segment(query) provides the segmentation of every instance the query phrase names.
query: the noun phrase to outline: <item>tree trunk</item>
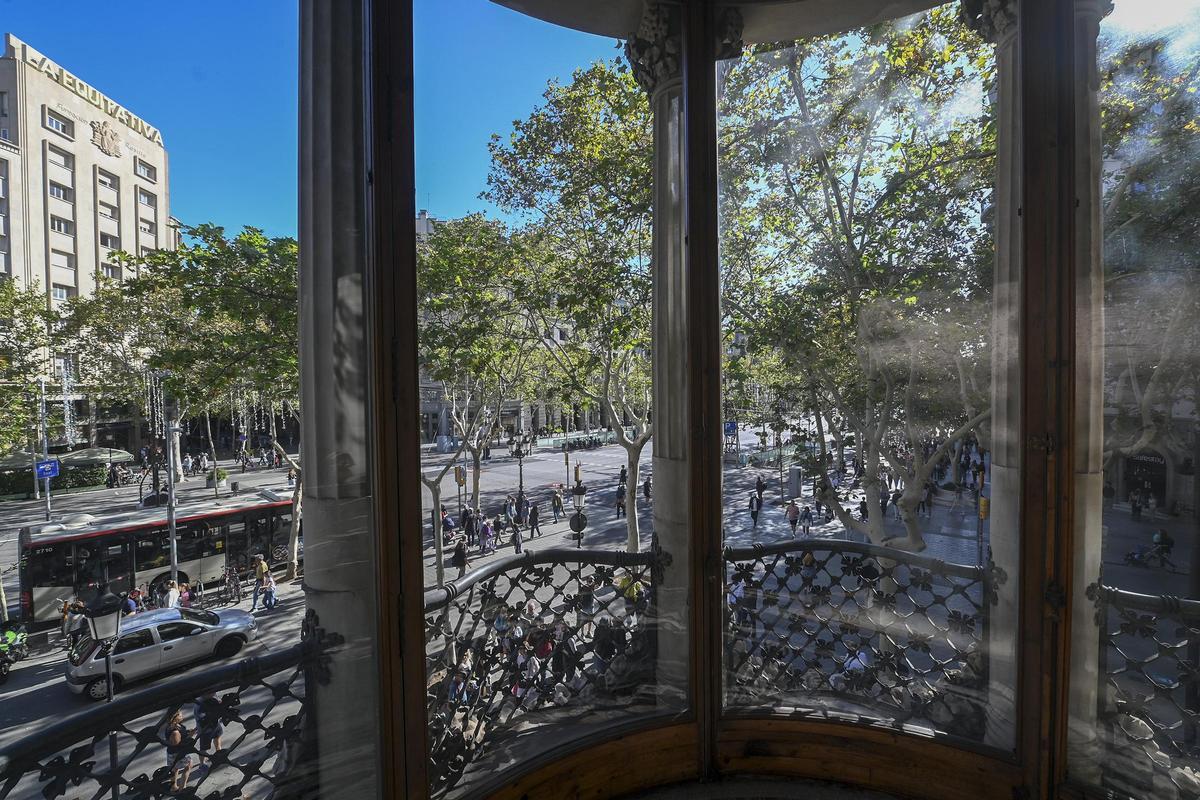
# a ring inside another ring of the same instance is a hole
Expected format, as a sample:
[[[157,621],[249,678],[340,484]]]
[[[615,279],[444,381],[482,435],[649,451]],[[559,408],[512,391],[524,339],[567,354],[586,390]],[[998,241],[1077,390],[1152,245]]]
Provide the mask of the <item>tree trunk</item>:
[[[285,580],[294,580],[298,573],[298,558],[302,511],[303,489],[303,482],[302,473],[298,473],[292,498],[293,510],[289,534],[288,553],[288,561],[285,574]]]
[[[182,464],[181,441],[181,432],[170,434],[168,445],[172,448],[172,455],[174,471],[173,479],[177,486],[183,481],[184,477]]]
[[[471,502],[471,508],[476,509],[480,508],[480,483],[481,471],[482,447],[470,449],[472,460],[472,479]]]
[[[210,411],[205,410],[205,419],[206,431],[212,463],[212,473],[214,480],[214,497],[219,497],[219,490],[217,476],[217,457],[215,443],[212,432]]]
[[[97,447],[99,443],[98,436],[98,423],[97,404],[94,395],[89,394],[86,399],[88,410],[86,425],[88,446],[93,448]]]
[[[432,502],[431,512],[434,544],[436,585],[440,586],[444,584],[444,547],[442,539],[440,511],[441,487],[441,474],[436,482],[421,478],[431,492]]]
[[[628,478],[625,503],[627,526],[627,551],[633,553],[640,552],[640,536],[637,499],[640,487],[639,476],[640,454],[645,444],[644,440],[641,444],[633,443],[626,445]]]

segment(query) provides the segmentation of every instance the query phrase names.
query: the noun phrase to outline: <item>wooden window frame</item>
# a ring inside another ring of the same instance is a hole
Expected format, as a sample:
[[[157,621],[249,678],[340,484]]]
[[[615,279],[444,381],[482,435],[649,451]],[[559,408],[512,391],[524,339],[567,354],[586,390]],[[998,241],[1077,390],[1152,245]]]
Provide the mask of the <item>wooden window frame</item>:
[[[1023,290],[1021,324],[1022,448],[1019,665],[1016,751],[1008,758],[892,731],[839,723],[721,712],[721,398],[717,230],[715,53],[706,43],[714,41],[716,0],[684,0],[684,75],[689,358],[689,411],[692,416],[690,486],[694,535],[689,566],[691,591],[691,708],[669,722],[657,717],[615,728],[609,737],[563,747],[512,770],[493,797],[520,798],[570,786],[578,797],[607,797],[674,782],[739,773],[792,776],[846,782],[911,796],[938,798],[1001,798],[1075,796],[1065,782],[1070,618],[1061,598],[1071,597],[1073,430],[1074,284],[1073,265],[1073,0],[1020,0],[1021,110],[1026,124],[1022,132],[1023,184],[1021,197]],[[416,267],[412,0],[364,0],[367,24],[366,89],[370,246],[368,270],[375,380],[373,429],[377,456],[376,530],[401,534],[377,536],[382,770],[385,797],[427,797],[422,559],[420,530],[409,522],[420,517],[419,441],[417,372]]]

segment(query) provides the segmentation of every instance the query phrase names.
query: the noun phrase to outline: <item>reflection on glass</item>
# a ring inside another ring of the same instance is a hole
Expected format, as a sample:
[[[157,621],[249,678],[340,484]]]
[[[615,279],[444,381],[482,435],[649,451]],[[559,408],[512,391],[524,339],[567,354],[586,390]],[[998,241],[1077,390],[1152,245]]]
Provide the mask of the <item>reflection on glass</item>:
[[[1200,672],[1200,584],[1200,550],[1197,546],[1198,449],[1197,398],[1200,297],[1197,288],[1197,189],[1200,185],[1200,3],[1193,1],[1119,2],[1112,8],[1080,2],[1076,14],[1091,23],[1075,46],[1097,65],[1091,83],[1079,86],[1088,117],[1082,121],[1080,164],[1089,165],[1093,190],[1079,222],[1097,245],[1080,249],[1078,292],[1080,446],[1076,468],[1084,482],[1076,524],[1077,573],[1087,590],[1075,609],[1072,688],[1071,773],[1076,780],[1137,797],[1194,797],[1200,789]]]
[[[662,359],[682,361],[659,336],[660,286],[653,272],[681,268],[679,250],[662,252],[652,232],[670,208],[657,207],[656,190],[667,185],[678,206],[679,75],[652,80],[635,55],[612,59],[612,40],[562,29],[481,1],[465,14],[484,23],[513,29],[526,46],[504,57],[546,56],[525,72],[542,77],[480,96],[478,83],[441,106],[434,76],[497,68],[491,38],[486,47],[422,54],[423,28],[437,24],[436,3],[418,10],[418,97],[418,171],[433,177],[417,194],[440,199],[440,207],[420,212],[417,224],[422,449],[427,685],[431,792],[440,798],[485,793],[490,783],[556,748],[602,733],[611,724],[682,709],[685,699],[687,507],[674,500],[687,489],[670,471],[684,461],[662,447],[670,432],[651,423],[651,409],[665,402],[657,378]],[[471,119],[456,118],[465,106],[478,106]],[[569,60],[555,54],[562,43],[570,44]],[[655,165],[670,156],[676,172]],[[677,36],[677,25],[658,32]]]
[[[951,736],[1011,748],[1016,525],[1015,460],[1006,454],[1015,429],[1016,412],[995,406],[1016,392],[1005,371],[1015,357],[1010,228],[997,172],[1010,161],[1004,118],[1012,99],[994,46],[961,20],[957,3],[905,18],[792,43],[753,46],[743,58],[719,63],[720,210],[725,340],[727,609],[725,699],[727,709],[820,716]],[[1000,46],[1012,47],[1010,24]],[[1008,512],[991,520],[994,506]]]

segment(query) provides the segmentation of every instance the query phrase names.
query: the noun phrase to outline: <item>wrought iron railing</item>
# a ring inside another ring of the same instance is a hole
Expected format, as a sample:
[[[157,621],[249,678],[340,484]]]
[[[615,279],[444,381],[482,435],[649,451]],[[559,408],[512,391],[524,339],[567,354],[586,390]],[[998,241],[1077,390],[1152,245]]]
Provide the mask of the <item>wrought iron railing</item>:
[[[212,667],[180,677],[160,681],[41,728],[0,751],[0,800],[24,800],[28,798],[150,799],[182,796],[210,800],[249,797],[296,798],[313,795],[316,740],[310,710],[313,687],[327,679],[324,648],[337,643],[337,637],[322,632],[311,609],[306,617],[301,642],[285,650]],[[179,741],[171,742],[171,719],[182,713]]]
[[[1099,651],[1097,709],[1102,779],[1110,789],[1131,796],[1179,797],[1188,800],[1200,797],[1200,601],[1136,593],[1096,583],[1088,587],[1087,594],[1095,605],[1095,621],[1099,631]]]
[[[584,549],[554,548],[501,558],[425,594],[427,677],[431,788],[436,797],[464,789],[475,776],[492,774],[498,767],[535,754],[537,750],[579,734],[583,725],[615,720],[635,706],[654,705],[657,609],[655,596],[666,556],[656,549],[641,553]],[[558,736],[524,737],[526,732],[547,730],[558,725]]]
[[[891,548],[845,540],[809,539],[725,550],[727,615],[725,697],[727,708],[823,716],[902,728],[919,728],[980,742],[985,735],[989,609],[1005,576],[993,565],[984,567],[955,564]]]

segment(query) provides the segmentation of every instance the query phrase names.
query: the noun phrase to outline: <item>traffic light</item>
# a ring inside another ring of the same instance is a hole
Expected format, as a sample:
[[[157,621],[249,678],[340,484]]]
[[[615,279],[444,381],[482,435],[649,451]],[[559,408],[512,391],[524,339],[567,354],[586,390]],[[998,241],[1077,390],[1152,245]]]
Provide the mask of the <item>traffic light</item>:
[[[456,465],[454,468],[454,474],[457,485],[464,486],[466,482],[466,471],[464,467]]]

